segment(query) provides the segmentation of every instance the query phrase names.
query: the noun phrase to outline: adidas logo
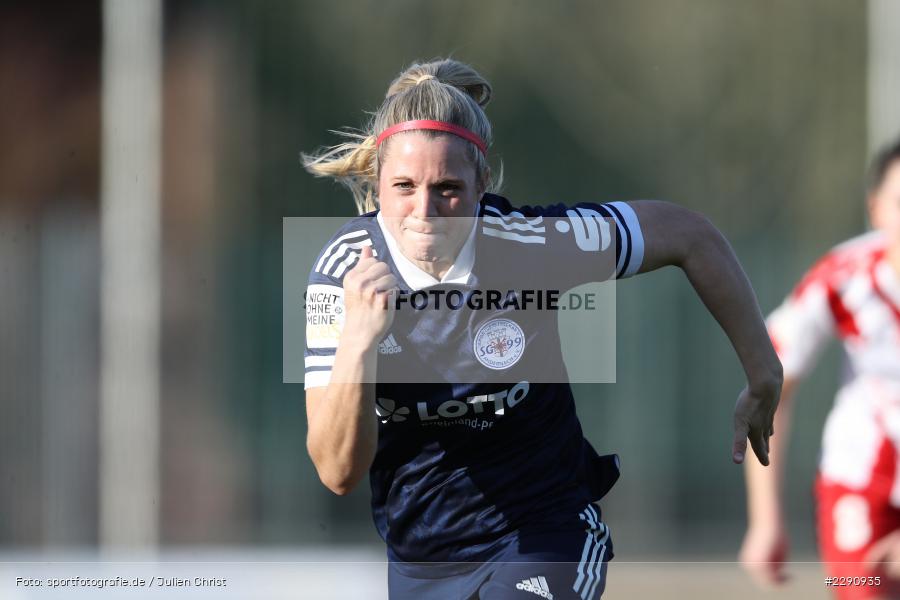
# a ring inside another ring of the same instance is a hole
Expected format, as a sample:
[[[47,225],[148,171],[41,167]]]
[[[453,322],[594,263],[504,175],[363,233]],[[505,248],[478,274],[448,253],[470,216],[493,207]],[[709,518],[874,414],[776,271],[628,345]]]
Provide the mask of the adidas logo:
[[[402,346],[397,343],[392,333],[389,336],[380,342],[378,348],[378,354],[396,354],[402,352]]]
[[[553,595],[550,591],[546,580],[543,576],[539,576],[536,578],[525,579],[516,584],[516,589],[530,592],[549,600],[553,600]]]

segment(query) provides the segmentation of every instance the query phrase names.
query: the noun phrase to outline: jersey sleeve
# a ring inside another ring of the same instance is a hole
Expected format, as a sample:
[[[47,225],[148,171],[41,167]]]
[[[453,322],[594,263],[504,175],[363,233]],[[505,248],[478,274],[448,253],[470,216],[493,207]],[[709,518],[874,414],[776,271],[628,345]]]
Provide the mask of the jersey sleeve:
[[[339,339],[344,323],[344,299],[343,288],[338,282],[322,277],[316,277],[314,272],[309,281],[305,295],[306,335],[306,346],[304,356],[305,375],[304,380],[304,389],[328,385]]]
[[[625,202],[613,202],[599,205],[597,212],[601,214],[606,213],[606,218],[616,226],[616,278],[626,278],[636,274],[642,265],[644,253],[644,240],[639,221],[636,214],[629,204]],[[584,208],[579,205],[574,208],[584,221],[591,213],[591,208]],[[576,243],[578,246],[578,239],[576,235]],[[568,215],[571,220],[572,215]]]
[[[634,210],[626,202],[612,202],[603,204],[581,203],[570,206],[561,204],[539,207],[514,208],[500,203],[486,206],[483,228],[484,235],[521,244],[522,255],[541,264],[550,263],[553,267],[554,277],[571,285],[629,277],[637,273],[643,261],[644,241],[640,223]]]
[[[832,304],[835,296],[821,263],[808,272],[788,297],[767,318],[767,327],[774,346],[782,363],[786,378],[803,378],[813,367],[816,360],[827,343],[835,334],[835,323]]]
[[[372,246],[372,240],[367,229],[357,227],[347,231],[342,231],[328,243],[319,255],[311,270],[304,298],[306,336],[304,389],[328,386],[339,340],[345,322],[343,276],[356,264],[363,246]]]

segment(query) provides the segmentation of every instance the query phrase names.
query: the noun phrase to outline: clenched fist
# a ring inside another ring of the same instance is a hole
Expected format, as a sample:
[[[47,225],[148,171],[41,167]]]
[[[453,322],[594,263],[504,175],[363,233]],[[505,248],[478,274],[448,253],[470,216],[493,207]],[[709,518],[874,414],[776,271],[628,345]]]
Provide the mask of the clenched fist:
[[[394,315],[394,299],[398,291],[397,278],[391,273],[387,264],[375,258],[370,247],[365,246],[361,249],[359,261],[344,277],[343,283],[346,318],[342,336],[350,336],[353,341],[368,347],[374,345],[384,337],[393,321]]]

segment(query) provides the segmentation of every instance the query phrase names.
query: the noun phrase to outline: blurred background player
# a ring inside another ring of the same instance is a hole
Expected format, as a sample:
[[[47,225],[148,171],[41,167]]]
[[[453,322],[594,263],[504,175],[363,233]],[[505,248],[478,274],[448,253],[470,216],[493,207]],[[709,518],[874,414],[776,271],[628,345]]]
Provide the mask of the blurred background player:
[[[841,340],[846,357],[842,383],[825,426],[815,493],[819,550],[830,576],[838,577],[900,576],[900,480],[897,476],[897,448],[900,441],[900,139],[880,153],[872,164],[867,198],[870,221],[874,230],[836,246],[815,264],[779,308],[767,319],[770,335],[783,364],[785,380],[770,450],[774,469],[764,469],[755,461],[747,461],[749,527],[739,556],[746,569],[760,582],[778,584],[786,580],[782,562],[787,558],[788,545],[781,491],[793,397],[798,382],[810,371],[823,346],[832,338]],[[899,597],[897,584],[883,579],[880,585],[853,585],[834,588],[840,598]]]

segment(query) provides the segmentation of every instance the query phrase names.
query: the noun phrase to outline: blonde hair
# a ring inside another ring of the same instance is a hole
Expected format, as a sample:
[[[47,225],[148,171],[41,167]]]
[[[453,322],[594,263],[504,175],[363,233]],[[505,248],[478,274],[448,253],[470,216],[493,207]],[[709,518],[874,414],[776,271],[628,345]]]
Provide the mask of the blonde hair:
[[[376,147],[376,137],[387,128],[405,121],[424,119],[442,121],[463,127],[475,133],[490,147],[493,130],[482,108],[491,100],[492,89],[489,83],[469,65],[450,59],[441,59],[425,63],[413,63],[391,83],[381,106],[362,131],[345,130],[335,132],[347,138],[345,142],[323,149],[316,153],[300,155],[304,166],[314,176],[333,178],[348,187],[353,196],[360,214],[374,210],[377,206],[377,183],[387,144]],[[492,191],[500,185],[492,181],[487,159],[472,142],[467,142],[469,158],[475,166],[477,183],[483,191]],[[431,136],[447,134],[421,129],[420,133]]]

